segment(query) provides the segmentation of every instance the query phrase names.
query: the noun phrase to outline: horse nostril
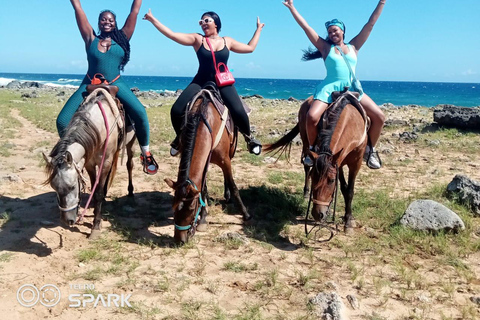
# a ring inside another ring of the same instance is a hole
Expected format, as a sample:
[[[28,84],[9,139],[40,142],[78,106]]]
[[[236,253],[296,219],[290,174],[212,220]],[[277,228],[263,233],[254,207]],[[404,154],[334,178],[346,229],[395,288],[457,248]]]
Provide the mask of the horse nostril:
[[[68,220],[67,222],[69,226],[73,226],[75,224],[75,220]]]

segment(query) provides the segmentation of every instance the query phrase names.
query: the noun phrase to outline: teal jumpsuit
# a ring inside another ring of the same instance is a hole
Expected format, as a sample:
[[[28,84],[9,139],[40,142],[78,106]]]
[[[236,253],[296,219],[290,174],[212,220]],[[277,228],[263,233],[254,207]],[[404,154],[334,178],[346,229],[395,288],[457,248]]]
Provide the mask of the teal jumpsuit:
[[[61,138],[65,134],[67,126],[84,99],[83,94],[86,90],[86,86],[90,83],[90,79],[97,73],[101,74],[110,82],[114,80],[120,73],[120,65],[124,55],[124,50],[116,43],[112,40],[110,49],[104,53],[98,50],[98,44],[99,40],[96,36],[87,50],[88,72],[79,88],[69,99],[61,111],[57,118],[57,130]],[[140,146],[149,146],[149,124],[147,114],[144,107],[120,76],[113,84],[119,88],[117,96],[121,102],[127,114],[134,124],[137,136]]]

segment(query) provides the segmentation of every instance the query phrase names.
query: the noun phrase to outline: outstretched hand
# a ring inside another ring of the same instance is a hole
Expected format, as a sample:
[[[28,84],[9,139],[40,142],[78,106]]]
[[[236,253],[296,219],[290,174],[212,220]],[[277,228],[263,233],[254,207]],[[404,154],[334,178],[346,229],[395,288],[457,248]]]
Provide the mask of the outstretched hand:
[[[153,22],[154,17],[151,11],[151,9],[149,9],[148,13],[145,14],[143,18],[143,20],[146,20],[151,22],[152,20]]]
[[[284,2],[282,2],[287,8],[292,9],[294,8],[293,1],[294,0],[284,0]]]
[[[259,17],[257,17],[257,29],[262,29],[265,25],[265,23],[261,23]]]

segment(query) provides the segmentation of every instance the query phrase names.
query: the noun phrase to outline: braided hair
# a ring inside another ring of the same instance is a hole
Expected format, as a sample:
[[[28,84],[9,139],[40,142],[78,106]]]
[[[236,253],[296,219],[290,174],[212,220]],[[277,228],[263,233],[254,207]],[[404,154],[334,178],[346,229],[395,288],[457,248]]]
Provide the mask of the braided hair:
[[[121,71],[124,71],[124,66],[129,62],[130,58],[130,45],[129,40],[123,30],[119,30],[117,26],[116,15],[115,13],[110,10],[104,10],[100,12],[99,17],[99,22],[104,13],[111,13],[113,16],[115,20],[115,27],[112,32],[109,33],[109,35],[113,41],[114,41],[123,49],[125,53],[123,58],[119,67]],[[100,34],[96,36],[100,38]]]

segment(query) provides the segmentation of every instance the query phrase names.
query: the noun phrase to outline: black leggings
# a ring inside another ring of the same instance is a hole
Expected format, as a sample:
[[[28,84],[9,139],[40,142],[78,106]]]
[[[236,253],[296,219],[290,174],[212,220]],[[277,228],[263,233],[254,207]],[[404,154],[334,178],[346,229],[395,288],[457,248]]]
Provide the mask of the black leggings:
[[[246,113],[241,100],[234,86],[231,85],[219,88],[220,94],[232,117],[235,124],[241,133],[250,136],[250,125],[248,116]],[[179,136],[184,119],[185,113],[185,109],[188,103],[202,88],[199,84],[192,82],[181,94],[173,105],[171,111],[171,120],[177,135]]]

